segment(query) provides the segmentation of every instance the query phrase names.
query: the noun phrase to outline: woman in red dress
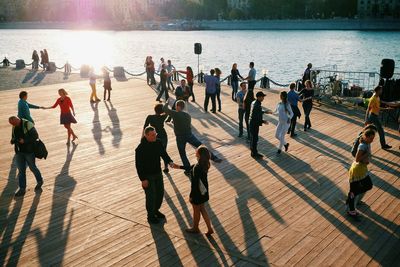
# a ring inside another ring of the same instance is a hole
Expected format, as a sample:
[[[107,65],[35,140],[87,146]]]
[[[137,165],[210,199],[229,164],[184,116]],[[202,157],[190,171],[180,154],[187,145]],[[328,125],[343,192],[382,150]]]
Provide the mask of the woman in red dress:
[[[61,110],[60,119],[60,124],[64,125],[64,126],[67,130],[67,135],[68,135],[66,144],[69,145],[70,143],[71,137],[72,135],[72,139],[73,143],[78,137],[75,134],[71,127],[71,123],[77,123],[76,119],[75,118],[75,113],[73,105],[71,100],[67,95],[69,94],[64,90],[66,89],[59,89],[58,92],[60,96],[57,100],[53,106],[44,108],[47,109],[55,108],[59,105]],[[72,114],[71,112],[72,109]]]

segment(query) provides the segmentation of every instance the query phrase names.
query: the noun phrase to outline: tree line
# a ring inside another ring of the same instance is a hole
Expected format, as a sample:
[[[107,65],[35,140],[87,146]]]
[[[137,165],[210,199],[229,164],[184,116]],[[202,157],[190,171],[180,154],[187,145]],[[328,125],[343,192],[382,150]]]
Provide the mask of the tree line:
[[[128,19],[134,21],[175,19],[202,20],[220,19],[231,20],[260,19],[327,19],[337,17],[341,17],[354,18],[357,14],[357,0],[249,0],[248,7],[238,9],[229,7],[228,0],[203,0],[199,1],[187,0],[171,0],[162,5],[156,6],[144,11],[141,6],[132,1],[128,13]],[[116,21],[120,22],[121,18],[126,19],[126,14],[122,16],[115,10],[110,10],[105,7],[99,7],[95,8],[91,11],[92,17],[79,17],[78,8],[75,1],[70,1],[63,5],[54,5],[54,0],[0,0],[0,21],[75,21],[85,19],[93,21],[110,22]]]

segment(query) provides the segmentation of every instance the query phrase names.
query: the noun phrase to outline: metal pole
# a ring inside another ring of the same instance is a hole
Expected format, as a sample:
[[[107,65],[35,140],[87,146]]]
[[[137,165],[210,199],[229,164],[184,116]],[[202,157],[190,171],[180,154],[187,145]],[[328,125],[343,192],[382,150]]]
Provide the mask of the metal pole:
[[[199,74],[199,53],[198,55],[198,76]]]

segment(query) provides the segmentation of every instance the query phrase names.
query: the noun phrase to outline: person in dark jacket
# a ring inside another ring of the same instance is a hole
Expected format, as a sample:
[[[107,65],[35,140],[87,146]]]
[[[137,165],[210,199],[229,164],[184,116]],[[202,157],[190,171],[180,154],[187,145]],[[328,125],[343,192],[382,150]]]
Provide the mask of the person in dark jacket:
[[[311,124],[310,115],[313,105],[313,101],[314,91],[312,83],[310,80],[308,80],[304,82],[305,88],[300,91],[299,96],[301,99],[303,107],[304,114],[305,116],[304,131],[306,131],[310,129],[311,128]]]
[[[185,102],[182,100],[178,100],[176,103],[176,111],[169,109],[167,101],[163,107],[163,111],[167,114],[172,117],[174,125],[174,132],[176,136],[176,141],[178,149],[183,165],[185,168],[185,174],[188,175],[190,167],[191,166],[186,154],[186,144],[188,143],[197,149],[202,144],[198,138],[192,133],[191,128],[191,117],[188,113],[184,111],[185,106]],[[211,160],[215,162],[220,163],[222,160],[210,152],[211,156]]]
[[[164,190],[163,177],[161,172],[160,157],[173,168],[175,165],[167,153],[161,141],[157,137],[157,133],[154,127],[149,126],[144,129],[144,136],[135,151],[135,162],[138,175],[146,195],[146,201],[147,219],[150,224],[154,224],[158,223],[160,219],[164,219],[166,216],[159,211],[163,200]]]
[[[256,100],[253,101],[251,105],[250,117],[249,121],[251,122],[249,123],[250,129],[250,136],[251,156],[257,158],[263,157],[263,155],[258,153],[257,147],[259,131],[259,127],[264,123],[264,124],[268,124],[268,122],[264,120],[263,119],[263,115],[264,113],[271,114],[273,113],[270,111],[263,111],[261,105],[261,103],[266,95],[261,91],[260,91],[256,93]]]
[[[166,120],[167,116],[163,111],[163,104],[157,103],[154,108],[155,114],[149,115],[147,116],[143,129],[143,135],[144,137],[144,132],[147,126],[153,126],[155,129],[157,133],[157,138],[161,141],[166,151],[168,142],[168,137],[164,127],[164,121]],[[165,162],[163,172],[169,172],[168,166],[168,162]]]
[[[18,169],[18,173],[19,189],[15,194],[16,198],[25,195],[26,189],[26,167],[28,166],[33,173],[36,179],[37,184],[34,191],[40,191],[43,184],[43,179],[40,171],[37,167],[35,163],[34,147],[34,143],[38,138],[38,134],[35,128],[33,123],[27,120],[19,118],[15,116],[11,116],[9,119],[9,123],[13,126],[12,131],[12,138],[10,143],[14,145],[16,156],[16,164]]]

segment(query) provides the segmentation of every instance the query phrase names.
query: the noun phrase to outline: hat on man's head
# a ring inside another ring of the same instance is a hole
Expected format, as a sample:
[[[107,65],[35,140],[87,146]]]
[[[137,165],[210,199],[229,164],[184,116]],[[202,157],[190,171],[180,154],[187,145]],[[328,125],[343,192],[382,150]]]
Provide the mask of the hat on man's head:
[[[260,91],[256,93],[256,97],[261,97],[262,96],[263,97],[267,95],[265,94],[261,91]]]

